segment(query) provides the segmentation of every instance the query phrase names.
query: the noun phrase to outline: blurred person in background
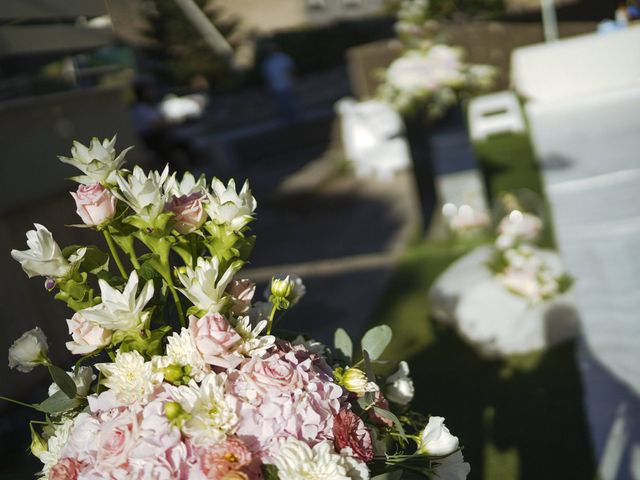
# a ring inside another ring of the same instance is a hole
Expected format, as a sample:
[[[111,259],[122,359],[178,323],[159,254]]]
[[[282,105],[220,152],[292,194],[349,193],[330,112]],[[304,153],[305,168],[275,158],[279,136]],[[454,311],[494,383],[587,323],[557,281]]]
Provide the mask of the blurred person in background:
[[[297,118],[297,109],[295,93],[295,82],[294,80],[296,67],[291,57],[285,53],[281,51],[278,45],[274,43],[269,43],[266,47],[266,55],[262,65],[262,73],[268,88],[277,104],[279,112],[284,121],[288,123],[294,122]]]

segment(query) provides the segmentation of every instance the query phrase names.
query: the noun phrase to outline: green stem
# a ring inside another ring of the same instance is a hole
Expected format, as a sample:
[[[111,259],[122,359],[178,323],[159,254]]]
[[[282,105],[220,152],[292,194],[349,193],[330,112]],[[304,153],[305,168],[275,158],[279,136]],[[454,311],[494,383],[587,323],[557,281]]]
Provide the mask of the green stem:
[[[275,315],[275,313],[277,309],[275,304],[273,304],[272,309],[270,315],[268,319],[266,333],[268,336],[271,332],[272,327]]]
[[[22,402],[9,398],[2,396],[0,396],[0,400],[8,401],[8,402],[16,404],[22,406],[34,409],[36,408],[33,405]]]
[[[181,327],[186,328],[186,322],[184,314],[183,309],[179,296],[175,287],[171,281],[169,281],[168,286],[173,298],[177,310],[180,323]]]
[[[119,270],[122,277],[126,280],[129,278],[124,268],[117,251],[112,237],[108,230],[104,228],[103,233],[106,241],[112,256]]]
[[[192,262],[191,268],[195,269],[197,261],[197,248],[196,239],[195,235],[192,235],[190,239],[190,246],[191,250]]]

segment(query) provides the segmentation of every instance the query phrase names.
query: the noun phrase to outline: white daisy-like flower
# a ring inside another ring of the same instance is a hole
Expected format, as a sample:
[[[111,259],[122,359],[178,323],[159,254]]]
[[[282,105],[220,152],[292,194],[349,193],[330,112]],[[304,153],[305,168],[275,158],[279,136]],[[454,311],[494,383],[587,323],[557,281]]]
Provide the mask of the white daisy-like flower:
[[[306,442],[291,438],[283,440],[273,463],[278,469],[279,480],[323,480],[327,479],[336,480],[365,480],[369,477],[363,468],[356,468],[355,460],[347,455],[336,453],[332,444],[328,441],[322,441],[311,448]]]
[[[219,312],[225,305],[225,290],[233,278],[236,273],[241,267],[240,263],[234,263],[230,266],[219,277],[220,263],[218,257],[213,257],[207,260],[199,256],[195,269],[189,267],[185,267],[185,273],[178,272],[178,278],[185,288],[180,290],[194,305],[203,310],[215,313]]]
[[[187,386],[171,387],[172,396],[190,416],[182,425],[181,430],[191,438],[196,445],[205,445],[218,443],[224,440],[228,434],[233,433],[238,421],[236,410],[237,406],[237,399],[225,392],[226,375],[211,373],[205,377],[200,385],[193,380]]]
[[[130,404],[144,399],[153,392],[156,386],[162,382],[163,378],[162,374],[153,370],[152,362],[146,362],[143,356],[135,350],[130,352],[118,352],[114,363],[106,363],[96,364],[95,367],[104,375],[104,385],[114,393],[119,401],[126,404]]]
[[[205,194],[207,191],[207,185],[206,176],[203,174],[196,180],[194,176],[189,172],[185,172],[183,175],[182,180],[177,180],[175,172],[163,183],[163,190],[167,198],[175,197],[188,196],[197,193]]]
[[[132,173],[125,178],[120,172],[116,178],[120,191],[114,191],[116,197],[128,204],[136,213],[140,218],[149,223],[153,223],[159,214],[163,212],[166,201],[162,188],[169,175],[169,170],[167,165],[162,173],[151,172],[147,176],[139,166],[135,166]]]
[[[254,328],[251,323],[250,317],[245,316],[237,319],[233,325],[234,329],[242,338],[242,342],[238,347],[236,351],[247,356],[261,356],[275,344],[275,337],[271,335],[259,336],[267,326],[267,321],[263,320],[259,321]]]
[[[234,230],[239,230],[250,222],[257,205],[256,199],[252,196],[249,186],[249,182],[245,182],[240,192],[237,194],[235,182],[232,178],[226,187],[219,179],[213,178],[211,185],[211,192],[209,195],[209,202],[206,208],[210,218],[216,223],[230,226]]]
[[[60,460],[63,450],[67,444],[74,424],[74,418],[64,418],[63,422],[57,425],[56,426],[53,434],[47,439],[47,451],[42,452],[39,457],[39,458],[44,464],[40,475],[44,478],[48,478],[51,468]]]
[[[184,367],[190,366],[189,376],[197,381],[201,381],[210,370],[209,366],[205,362],[195,345],[188,329],[182,328],[180,333],[175,332],[168,338],[166,348],[166,354],[163,356],[157,356],[152,359],[156,370],[166,368],[173,365]]]
[[[107,182],[111,183],[115,182],[115,173],[123,164],[126,153],[133,147],[129,147],[125,149],[116,156],[115,145],[117,136],[116,135],[111,139],[105,139],[101,141],[94,137],[88,147],[74,140],[71,152],[71,158],[59,156],[59,160],[75,167],[82,171],[84,175],[71,178],[77,182],[84,184],[89,184],[101,182]]]
[[[140,295],[136,296],[139,280],[137,273],[133,270],[125,287],[122,292],[112,287],[105,280],[99,279],[102,302],[96,306],[81,310],[79,314],[87,320],[109,330],[128,330],[140,327],[146,320],[149,312],[144,312],[145,306],[153,296],[154,292],[153,281],[148,281],[142,289]]]

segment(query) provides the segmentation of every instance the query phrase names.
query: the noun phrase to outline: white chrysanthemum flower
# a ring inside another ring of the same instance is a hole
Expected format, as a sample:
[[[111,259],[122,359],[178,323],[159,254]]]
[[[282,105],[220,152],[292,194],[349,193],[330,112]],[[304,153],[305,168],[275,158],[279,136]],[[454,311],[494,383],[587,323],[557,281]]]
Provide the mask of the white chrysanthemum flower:
[[[61,156],[57,157],[64,163],[70,164],[82,171],[85,175],[73,177],[76,182],[84,184],[89,184],[107,181],[111,183],[115,182],[115,173],[123,164],[126,153],[133,147],[129,147],[125,149],[117,156],[115,150],[116,135],[110,140],[105,138],[102,142],[94,137],[91,141],[90,146],[88,147],[74,140],[71,152],[71,158]]]
[[[444,424],[444,417],[432,416],[420,435],[420,441],[418,447],[418,453],[437,456],[449,455],[458,449],[459,442],[457,437],[452,435],[448,429]]]
[[[105,280],[99,279],[102,303],[79,312],[85,319],[109,330],[128,330],[140,327],[146,320],[149,312],[143,312],[144,308],[153,296],[154,292],[153,281],[148,281],[142,289],[140,295],[136,297],[139,281],[137,273],[133,270],[125,287],[122,292],[112,287]]]
[[[252,327],[250,317],[245,316],[237,319],[233,326],[236,331],[242,338],[242,343],[237,347],[237,352],[247,356],[261,356],[275,344],[275,337],[271,335],[259,336],[267,326],[267,321],[263,320],[258,322],[255,327]]]
[[[185,273],[179,272],[177,277],[185,288],[180,290],[194,305],[203,310],[215,313],[219,312],[223,307],[225,303],[225,289],[241,266],[239,263],[234,263],[219,277],[220,260],[216,257],[212,257],[209,261],[199,256],[195,270],[189,267],[185,267]]]
[[[51,468],[60,460],[63,450],[67,444],[70,436],[71,430],[73,429],[74,419],[70,418],[65,418],[62,423],[56,425],[54,432],[47,440],[47,451],[41,453],[39,459],[44,463],[41,473],[42,478],[48,478]]]
[[[369,477],[363,468],[356,468],[355,461],[352,457],[336,453],[332,444],[327,441],[322,441],[311,448],[306,442],[292,438],[282,441],[280,448],[272,463],[277,467],[280,480],[353,480],[360,479],[365,480]]]
[[[240,192],[237,194],[235,182],[232,178],[226,187],[219,179],[213,178],[211,185],[212,192],[209,195],[209,202],[206,208],[210,218],[216,223],[230,226],[234,230],[239,230],[250,222],[257,203],[250,190],[248,182],[245,182]]]
[[[182,328],[180,333],[175,332],[167,339],[166,354],[163,356],[157,356],[153,358],[154,367],[158,370],[172,366],[190,367],[189,376],[198,382],[202,380],[206,374],[210,371],[209,367],[205,362],[195,345],[188,329]]]
[[[187,196],[197,193],[205,194],[207,191],[207,185],[206,176],[203,174],[196,180],[194,176],[189,172],[185,172],[183,175],[182,180],[177,180],[175,172],[163,183],[163,190],[167,199],[176,196],[176,197]]]
[[[13,343],[9,349],[8,355],[10,368],[16,368],[19,372],[28,373],[36,366],[46,362],[48,349],[47,339],[44,333],[39,327],[35,328],[26,332],[17,339]]]
[[[74,382],[76,386],[78,396],[85,397],[88,393],[92,383],[96,378],[91,367],[89,366],[81,366],[76,374],[73,370],[67,372]],[[48,395],[51,397],[60,390],[59,386],[55,383],[53,383],[49,386]]]
[[[389,400],[400,405],[406,405],[410,403],[414,396],[415,390],[413,382],[409,375],[409,367],[406,361],[401,361],[397,371],[387,378],[384,388],[385,397]]]
[[[26,232],[28,250],[23,251],[15,250],[11,250],[11,256],[20,263],[26,274],[31,278],[35,276],[58,277],[64,277],[69,271],[74,264],[82,260],[86,251],[86,248],[79,249],[67,260],[62,253],[61,249],[54,239],[50,231],[45,227],[37,223],[33,225],[37,229]]]
[[[233,396],[226,393],[224,387],[227,375],[211,373],[205,377],[199,386],[195,381],[190,382],[188,386],[172,387],[171,392],[173,397],[189,415],[188,419],[184,421],[181,428],[184,433],[189,436],[196,445],[214,444],[224,440],[228,434],[232,434],[238,422],[236,410],[237,406],[237,399]]]
[[[94,365],[104,375],[104,385],[114,393],[119,401],[126,404],[130,404],[144,399],[153,392],[156,386],[162,382],[163,378],[161,373],[155,372],[151,362],[146,362],[143,356],[135,350],[130,352],[118,352],[114,363],[102,363]]]
[[[118,174],[117,180],[120,192],[114,191],[115,195],[130,206],[136,213],[141,218],[147,222],[152,223],[163,210],[167,199],[165,197],[162,190],[163,185],[167,179],[169,174],[168,166],[166,166],[162,173],[151,172],[147,176],[140,167],[135,166],[132,173],[126,179],[122,174]]]

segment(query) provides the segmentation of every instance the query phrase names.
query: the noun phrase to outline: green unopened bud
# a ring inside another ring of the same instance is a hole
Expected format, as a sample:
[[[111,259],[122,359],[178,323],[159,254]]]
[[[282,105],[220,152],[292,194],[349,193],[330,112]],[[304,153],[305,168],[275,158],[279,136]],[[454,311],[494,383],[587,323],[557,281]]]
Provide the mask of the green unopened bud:
[[[181,417],[185,413],[180,403],[173,401],[164,403],[164,409],[165,415],[170,421],[174,421]]]
[[[352,367],[347,369],[343,372],[340,384],[347,390],[360,396],[362,396],[367,392],[376,392],[379,388],[374,382],[370,382],[365,372],[355,367]]]
[[[177,385],[182,384],[185,373],[182,367],[174,364],[175,365],[170,365],[162,370],[164,377],[165,381]]]
[[[284,279],[273,277],[271,283],[271,293],[269,300],[278,310],[285,310],[289,308],[293,291],[294,285],[289,276],[287,275]]]
[[[31,434],[32,440],[30,446],[30,451],[35,457],[40,458],[42,454],[46,453],[48,450],[48,442],[43,439],[35,430],[31,424],[30,426],[31,430]]]

